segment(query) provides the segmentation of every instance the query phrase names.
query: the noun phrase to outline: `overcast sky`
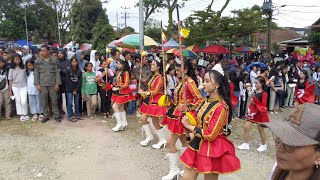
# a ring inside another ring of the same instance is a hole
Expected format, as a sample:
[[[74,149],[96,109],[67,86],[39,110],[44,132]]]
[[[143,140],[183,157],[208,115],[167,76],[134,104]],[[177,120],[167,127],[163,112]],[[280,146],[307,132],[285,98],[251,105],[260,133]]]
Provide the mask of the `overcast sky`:
[[[308,27],[320,18],[320,0],[273,0],[273,5],[281,8],[278,8],[274,13],[274,17],[279,26],[284,27]],[[127,25],[134,28],[138,31],[139,24],[139,20],[138,7],[135,7],[135,5],[139,0],[109,0],[109,4],[104,4],[104,8],[106,8],[110,23],[114,26],[118,25],[116,15],[118,11],[118,20],[119,24],[124,24],[124,19],[122,18],[124,11],[121,7],[131,8],[126,11],[129,13],[129,17],[127,21]],[[256,4],[257,5],[262,6],[264,0],[231,0],[228,6],[223,13],[223,16],[231,16],[231,11],[234,10],[246,8],[249,8]],[[185,5],[185,7],[180,10],[180,18],[184,19],[190,15],[195,10],[203,10],[212,0],[189,0]],[[151,16],[151,18],[162,21],[165,26],[168,20],[167,11],[163,10],[162,12],[156,13]],[[214,11],[220,10],[226,0],[215,0],[215,1],[212,7]],[[176,12],[174,12],[174,20],[176,20]],[[285,7],[281,7],[281,5],[288,5]]]

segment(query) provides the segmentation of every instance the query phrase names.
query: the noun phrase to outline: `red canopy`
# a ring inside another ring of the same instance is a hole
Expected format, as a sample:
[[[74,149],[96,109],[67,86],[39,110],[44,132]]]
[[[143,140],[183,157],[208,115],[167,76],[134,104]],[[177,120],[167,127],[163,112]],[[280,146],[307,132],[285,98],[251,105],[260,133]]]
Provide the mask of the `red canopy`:
[[[213,45],[209,46],[203,49],[201,52],[211,54],[228,54],[229,52],[229,50],[224,47],[220,45]]]

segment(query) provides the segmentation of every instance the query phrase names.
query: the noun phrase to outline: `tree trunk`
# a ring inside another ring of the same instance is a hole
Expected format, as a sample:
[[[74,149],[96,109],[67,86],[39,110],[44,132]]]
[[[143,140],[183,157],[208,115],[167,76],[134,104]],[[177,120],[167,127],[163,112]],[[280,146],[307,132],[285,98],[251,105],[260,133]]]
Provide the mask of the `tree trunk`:
[[[173,13],[174,7],[173,9],[169,9],[168,13],[168,17],[169,21],[168,19],[168,24],[167,31],[168,37],[172,37],[172,33],[173,23]]]
[[[217,16],[220,17],[221,17],[222,13],[226,8],[228,5],[230,1],[231,0],[226,0],[225,4],[224,5],[221,9],[221,10],[217,12]]]

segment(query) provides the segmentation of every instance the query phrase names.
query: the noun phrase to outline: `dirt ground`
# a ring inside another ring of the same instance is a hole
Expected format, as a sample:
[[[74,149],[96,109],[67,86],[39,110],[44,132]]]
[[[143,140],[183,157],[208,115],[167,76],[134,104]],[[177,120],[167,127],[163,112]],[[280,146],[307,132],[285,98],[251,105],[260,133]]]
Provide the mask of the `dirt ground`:
[[[38,122],[21,122],[16,118],[12,120],[0,120],[0,180],[56,179],[71,180],[157,180],[168,173],[169,169],[168,164],[168,160],[162,160],[168,152],[164,149],[160,150],[154,150],[151,146],[147,147],[141,147],[139,143],[143,138],[141,130],[141,124],[137,123],[138,118],[128,119],[129,127],[126,132],[115,133],[111,129],[115,124],[115,119],[108,119],[108,123],[101,123],[101,116],[96,116],[95,119],[87,119],[74,123],[64,120],[60,123],[51,120],[45,124]],[[263,153],[258,153],[257,149],[259,145],[259,136],[256,126],[251,131],[250,151],[237,151],[237,155],[241,161],[241,170],[236,173],[227,175],[221,175],[220,179],[225,180],[248,180],[246,179],[262,180],[267,179],[273,166],[275,161],[274,154],[274,144],[272,139],[271,132],[267,129],[268,145],[269,150]],[[237,120],[232,123],[233,129],[233,133],[229,138],[233,141],[236,146],[242,143],[243,126],[245,121],[241,120]],[[274,121],[278,120],[290,110],[286,110],[280,115],[270,115],[270,119]],[[200,175],[198,179],[204,179]]]

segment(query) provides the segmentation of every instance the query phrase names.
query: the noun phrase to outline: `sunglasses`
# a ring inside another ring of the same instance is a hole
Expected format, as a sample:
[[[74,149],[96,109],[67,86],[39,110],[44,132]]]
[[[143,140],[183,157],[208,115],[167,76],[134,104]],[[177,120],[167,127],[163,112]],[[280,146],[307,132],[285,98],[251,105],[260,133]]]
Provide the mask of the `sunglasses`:
[[[278,146],[282,146],[282,148],[278,148],[279,152],[285,153],[284,152],[292,153],[297,149],[302,147],[298,146],[294,146],[288,145],[284,143],[279,139],[281,138],[279,138],[273,134],[273,137],[276,147]]]

